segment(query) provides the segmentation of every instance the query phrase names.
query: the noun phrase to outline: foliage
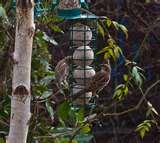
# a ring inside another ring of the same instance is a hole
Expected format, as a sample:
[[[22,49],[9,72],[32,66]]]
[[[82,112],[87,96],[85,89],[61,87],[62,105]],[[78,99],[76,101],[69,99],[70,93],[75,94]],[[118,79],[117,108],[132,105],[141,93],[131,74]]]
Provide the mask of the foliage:
[[[133,66],[129,65],[130,64],[133,62],[129,63],[128,62],[127,60],[126,64],[126,68],[127,67],[129,71],[128,70],[128,74],[124,74],[123,76],[124,84],[121,84],[116,87],[115,90],[113,97],[113,98],[117,100],[121,100],[125,98],[124,97],[128,94],[129,90],[129,86],[136,88],[135,87],[141,88],[142,85],[145,78],[142,72],[144,70],[142,69],[136,65],[131,65]],[[137,86],[134,86],[135,85]]]
[[[67,142],[70,140],[72,140],[72,142],[78,142],[82,143],[87,142],[85,141],[91,138],[89,138],[90,134],[89,133],[91,129],[90,130],[89,124],[87,124],[83,123],[84,119],[84,110],[71,106],[71,103],[67,102],[65,102],[58,106],[58,108],[56,111],[53,107],[53,102],[49,99],[52,95],[52,89],[49,85],[54,79],[54,73],[51,68],[49,62],[51,60],[51,56],[48,50],[48,42],[54,45],[58,44],[54,39],[41,29],[37,29],[34,40],[33,52],[32,61],[32,94],[36,103],[40,100],[44,102],[41,103],[45,103],[45,107],[49,117],[50,117],[51,121],[54,121],[56,115],[59,119],[59,123],[60,122],[57,127],[53,128],[52,129],[48,120],[45,124],[44,121],[45,119],[46,121],[46,117],[44,117],[40,120],[38,119],[39,124],[36,129],[40,129],[43,133],[38,133],[31,135],[34,136],[42,136],[48,132],[53,135],[66,133],[66,135],[62,135],[61,137],[56,137],[56,142]],[[54,24],[56,22],[61,22],[61,19],[57,19],[54,15],[50,15],[48,16],[40,17],[37,19],[39,24],[43,24],[47,25],[49,29],[53,30],[55,32],[63,32],[59,27]],[[32,123],[34,124],[37,120],[35,117],[39,115],[33,115]],[[51,141],[49,140],[51,139],[45,138],[44,137],[43,142]],[[71,139],[73,135],[74,137],[75,135],[74,139]],[[79,136],[76,135],[79,134]],[[48,136],[50,135],[45,135]]]
[[[148,132],[149,132],[152,126],[157,125],[156,121],[154,120],[146,120],[144,121],[140,124],[138,125],[135,131],[139,133],[142,139],[143,139],[147,131]]]
[[[100,34],[104,37],[106,33],[108,38],[107,41],[107,46],[98,52],[97,51],[97,55],[102,54],[104,55],[104,59],[113,59],[115,63],[121,55],[125,60],[125,66],[128,70],[128,73],[124,74],[123,77],[124,83],[122,84],[117,85],[114,92],[113,99],[120,100],[124,99],[124,98],[128,93],[129,89],[129,85],[133,86],[134,83],[137,87],[141,87],[144,79],[145,79],[144,75],[143,75],[142,71],[144,71],[142,68],[138,67],[136,63],[129,60],[125,58],[121,49],[114,39],[112,37],[110,33],[109,34],[109,29],[112,25],[117,31],[121,30],[125,35],[127,39],[128,37],[128,32],[127,28],[123,25],[118,23],[115,21],[113,21],[106,17],[105,20],[99,22],[98,27]],[[133,84],[132,82],[133,80]]]
[[[102,54],[104,54],[104,59],[109,59],[112,58],[115,62],[119,57],[121,55],[123,55],[121,48],[118,46],[114,40],[115,39],[113,39],[110,37],[107,42],[107,46],[98,52],[97,51],[97,55]]]
[[[142,90],[142,86],[145,79],[144,72],[144,70],[138,66],[136,62],[131,61],[125,58],[121,49],[109,32],[109,28],[113,27],[112,26],[118,31],[120,30],[121,31],[125,34],[126,40],[128,37],[128,32],[127,28],[123,25],[111,20],[108,18],[107,18],[104,20],[99,22],[98,25],[99,32],[102,36],[104,40],[106,36],[107,37],[108,37],[107,43],[106,45],[108,46],[105,47],[97,53],[97,55],[102,54],[104,55],[104,59],[108,59],[112,60],[112,58],[115,63],[121,55],[125,61],[124,67],[125,66],[127,72],[123,74],[123,79],[124,83],[122,83],[116,86],[114,91],[113,98],[114,99],[118,101],[120,101],[124,100],[127,95],[128,95],[130,88],[136,89],[137,87],[141,92]],[[146,120],[137,126],[136,130],[135,131],[139,133],[142,139],[143,139],[147,131],[148,132],[149,132],[153,125],[157,125],[157,123],[154,118],[154,116],[152,113],[153,120]],[[149,110],[147,111],[147,115],[154,112],[154,114],[158,115],[157,111],[153,108],[152,104],[145,99],[146,100],[149,107]]]
[[[32,62],[32,91],[33,95],[35,98],[39,98],[44,99],[42,98],[47,98],[49,94],[48,85],[54,78],[54,73],[51,69],[50,66],[49,61],[51,57],[49,53],[47,48],[48,46],[46,42],[43,38],[44,34],[42,32],[38,31],[35,36],[34,41],[33,51]],[[50,93],[51,95],[51,92]]]
[[[63,21],[57,17],[53,13],[46,12],[45,15],[38,17],[35,21],[39,28],[37,29],[35,34],[33,46],[32,67],[31,76],[32,74],[32,93],[33,97],[32,102],[32,117],[30,123],[30,130],[28,142],[31,143],[37,140],[41,140],[41,142],[49,143],[54,141],[57,143],[88,143],[93,137],[92,132],[92,124],[85,121],[86,116],[90,115],[90,113],[94,112],[95,108],[89,111],[84,108],[74,107],[70,101],[66,101],[62,103],[55,108],[55,104],[52,98],[52,89],[51,82],[54,80],[55,76],[54,72],[50,65],[51,55],[48,49],[48,43],[55,45],[59,44],[55,39],[48,31],[52,31],[54,33],[58,32],[63,34],[65,32],[57,25]],[[107,17],[103,20],[98,22],[98,29],[106,43],[103,49],[98,52],[97,55],[103,55],[104,59],[109,59],[115,63],[121,55],[125,61],[124,66],[126,71],[123,75],[123,79],[122,83],[116,85],[112,96],[113,100],[120,101],[125,100],[130,90],[139,89],[143,88],[144,79],[144,70],[138,66],[138,64],[125,58],[125,56],[121,48],[117,43],[116,38],[111,34],[110,29],[122,32],[125,36],[127,40],[128,36],[128,32],[127,28],[123,25],[117,22],[112,20]],[[12,33],[10,29],[14,30],[16,24],[9,18],[11,17],[5,9],[9,9],[7,6],[3,7],[0,4],[0,21],[2,18],[2,22],[0,22],[0,65],[2,65],[4,58],[3,56],[6,51],[11,51],[6,48],[10,42],[14,43],[13,37],[10,37],[11,33]],[[10,109],[10,105],[11,85],[10,77],[6,77],[7,89],[6,87],[5,95],[9,95],[0,97],[0,135],[6,136],[8,134]],[[139,132],[142,139],[145,135],[150,130],[152,126],[157,125],[154,120],[146,120],[137,126],[136,132]],[[4,142],[4,138],[0,138],[0,143]],[[45,1],[46,5],[48,3]],[[9,31],[10,33],[6,33]]]

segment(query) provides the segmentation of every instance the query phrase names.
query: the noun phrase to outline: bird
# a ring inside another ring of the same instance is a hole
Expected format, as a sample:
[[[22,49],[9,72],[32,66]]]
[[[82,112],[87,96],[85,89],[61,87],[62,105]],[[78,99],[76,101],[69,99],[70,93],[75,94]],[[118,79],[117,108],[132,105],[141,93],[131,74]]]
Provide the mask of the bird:
[[[58,87],[58,88],[62,88],[62,85],[66,85],[67,83],[67,81],[66,80],[69,73],[69,65],[71,61],[72,56],[71,58],[71,56],[66,56],[66,57],[59,61],[56,66],[55,69],[55,77],[56,83]]]
[[[80,96],[86,93],[87,92],[92,92],[92,96],[97,96],[99,92],[107,86],[110,80],[111,72],[111,68],[110,64],[109,59],[107,59],[105,64],[102,64],[101,66],[101,70],[96,73],[91,79],[88,85],[89,86],[87,86],[83,89],[77,93],[75,95],[74,93],[73,100],[78,98]]]

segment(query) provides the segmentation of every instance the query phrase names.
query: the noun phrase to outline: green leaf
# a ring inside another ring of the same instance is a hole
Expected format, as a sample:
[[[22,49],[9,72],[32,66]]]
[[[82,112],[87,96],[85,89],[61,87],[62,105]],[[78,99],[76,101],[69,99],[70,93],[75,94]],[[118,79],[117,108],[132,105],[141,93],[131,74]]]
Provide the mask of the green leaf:
[[[91,130],[90,126],[91,125],[87,124],[81,128],[80,133],[86,134],[90,132]]]
[[[152,108],[149,108],[146,113],[146,117],[149,117],[150,116],[152,112]]]
[[[136,67],[135,65],[132,69],[132,73],[131,74],[133,78],[135,81],[136,85],[138,85],[140,87],[141,86],[143,81],[141,77],[137,68]]]
[[[142,139],[143,139],[147,131],[148,132],[149,132],[153,124],[154,125],[155,124],[156,126],[156,122],[153,120],[146,120],[144,121],[140,124],[138,125],[135,131],[138,132],[139,132],[140,135]]]
[[[60,105],[59,106],[57,110],[58,116],[64,121],[68,119],[69,117],[69,113],[71,109],[70,103],[67,101],[64,102]]]
[[[149,129],[152,125],[150,122],[147,122],[146,125]]]
[[[78,123],[82,123],[84,120],[84,109],[80,109],[76,114],[76,122]]]
[[[50,103],[48,102],[45,103],[45,104],[48,112],[50,116],[51,119],[54,120],[54,112],[52,107]]]
[[[107,40],[109,46],[113,48],[114,47],[116,43],[114,39],[110,38]]]
[[[123,31],[126,37],[127,40],[128,38],[128,30],[124,25],[120,24],[119,23],[119,28]]]
[[[78,142],[79,143],[88,143],[93,139],[93,135],[91,134],[80,134],[75,137],[75,138]]]
[[[151,103],[152,102],[147,101],[147,104],[149,108],[151,114],[152,113],[153,113],[157,115],[158,116],[159,116],[158,112],[156,110]],[[149,112],[148,110],[147,112]]]
[[[122,88],[126,85],[122,84],[119,84],[118,87],[117,85],[115,90],[117,90]]]
[[[108,52],[108,53],[110,56],[111,57],[115,60],[113,61],[116,61],[116,57],[114,53],[114,50],[113,49],[109,49]]]
[[[98,24],[98,30],[100,34],[101,34],[104,39],[105,36],[105,32],[103,28],[100,24],[99,22]]]
[[[111,56],[107,51],[104,55],[104,59],[110,59],[111,57]]]
[[[132,69],[132,75],[135,77],[140,74],[138,74],[138,69],[134,66]]]
[[[123,91],[125,96],[126,94],[127,96],[129,89],[128,91],[128,86],[125,86]]]
[[[43,92],[43,93],[41,97],[38,98],[42,99],[46,99],[51,96],[53,92],[51,91],[47,91]]]
[[[46,76],[42,79],[40,81],[41,85],[42,84],[48,85],[54,78],[55,80],[55,73],[53,72],[48,72],[48,74],[47,72],[48,76]]]
[[[7,17],[5,9],[3,8],[1,4],[0,5],[0,17],[5,18]]]
[[[118,90],[116,90],[113,95],[113,99],[120,100],[121,100],[122,94],[122,90],[120,89]]]
[[[125,84],[121,84],[117,86],[113,95],[113,99],[119,100],[119,101],[123,99],[126,94],[127,96],[129,89],[128,91],[128,86],[125,85]]]
[[[125,75],[124,73],[123,78],[125,82],[128,81],[129,77],[126,73]]]
[[[147,130],[143,129],[141,130],[140,131],[140,135],[142,139],[144,138],[146,131]]]
[[[107,27],[109,28],[111,26],[112,22],[108,17],[106,20]]]
[[[52,43],[52,44],[57,46],[58,44],[55,40],[54,38],[53,40],[53,38],[49,36],[44,32],[43,39],[48,42]]]
[[[116,62],[116,59],[118,59],[120,54],[118,49],[116,45],[113,50],[114,51],[114,55],[115,55],[114,59]]]
[[[116,21],[112,21],[113,24],[117,31],[118,29],[119,31],[119,25]]]
[[[125,34],[127,40],[128,36],[128,30],[124,25],[117,23],[119,22],[114,21],[112,22],[117,31],[119,31],[119,30],[123,31],[124,35]]]
[[[50,28],[55,32],[65,33],[63,31],[59,26],[55,25],[50,25]]]
[[[96,53],[98,55],[106,52],[110,49],[112,48],[109,46],[108,46],[104,48],[103,49]]]

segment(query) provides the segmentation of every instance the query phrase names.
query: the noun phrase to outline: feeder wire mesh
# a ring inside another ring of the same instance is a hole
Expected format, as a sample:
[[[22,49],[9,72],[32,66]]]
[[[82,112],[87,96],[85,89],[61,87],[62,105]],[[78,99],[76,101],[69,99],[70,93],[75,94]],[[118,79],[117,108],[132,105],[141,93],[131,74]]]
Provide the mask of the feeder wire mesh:
[[[69,28],[70,38],[70,54],[72,57],[72,61],[70,65],[70,72],[69,78],[70,96],[74,96],[75,93],[81,90],[88,84],[90,80],[95,74],[95,57],[94,53],[96,52],[97,29],[97,19],[92,19],[88,18],[82,19],[81,18],[77,19],[69,20],[73,22],[71,22],[71,27]],[[78,101],[75,101],[75,104],[84,105],[88,104],[90,99],[92,95],[92,93],[85,93],[85,94],[81,96],[82,97],[76,100]]]

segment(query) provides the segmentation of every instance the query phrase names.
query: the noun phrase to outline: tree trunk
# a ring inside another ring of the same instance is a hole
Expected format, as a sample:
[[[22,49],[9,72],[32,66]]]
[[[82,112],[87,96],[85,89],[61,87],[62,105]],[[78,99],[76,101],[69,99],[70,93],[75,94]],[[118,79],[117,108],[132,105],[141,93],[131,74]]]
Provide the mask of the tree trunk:
[[[30,87],[31,65],[32,48],[33,38],[35,28],[34,23],[34,1],[32,0],[17,0],[16,11],[17,22],[16,29],[15,50],[13,55],[14,65],[13,69],[12,90],[11,107],[10,128],[8,139],[8,143],[26,143],[27,139],[28,130],[30,117],[31,116],[30,109],[30,104],[31,96]]]

